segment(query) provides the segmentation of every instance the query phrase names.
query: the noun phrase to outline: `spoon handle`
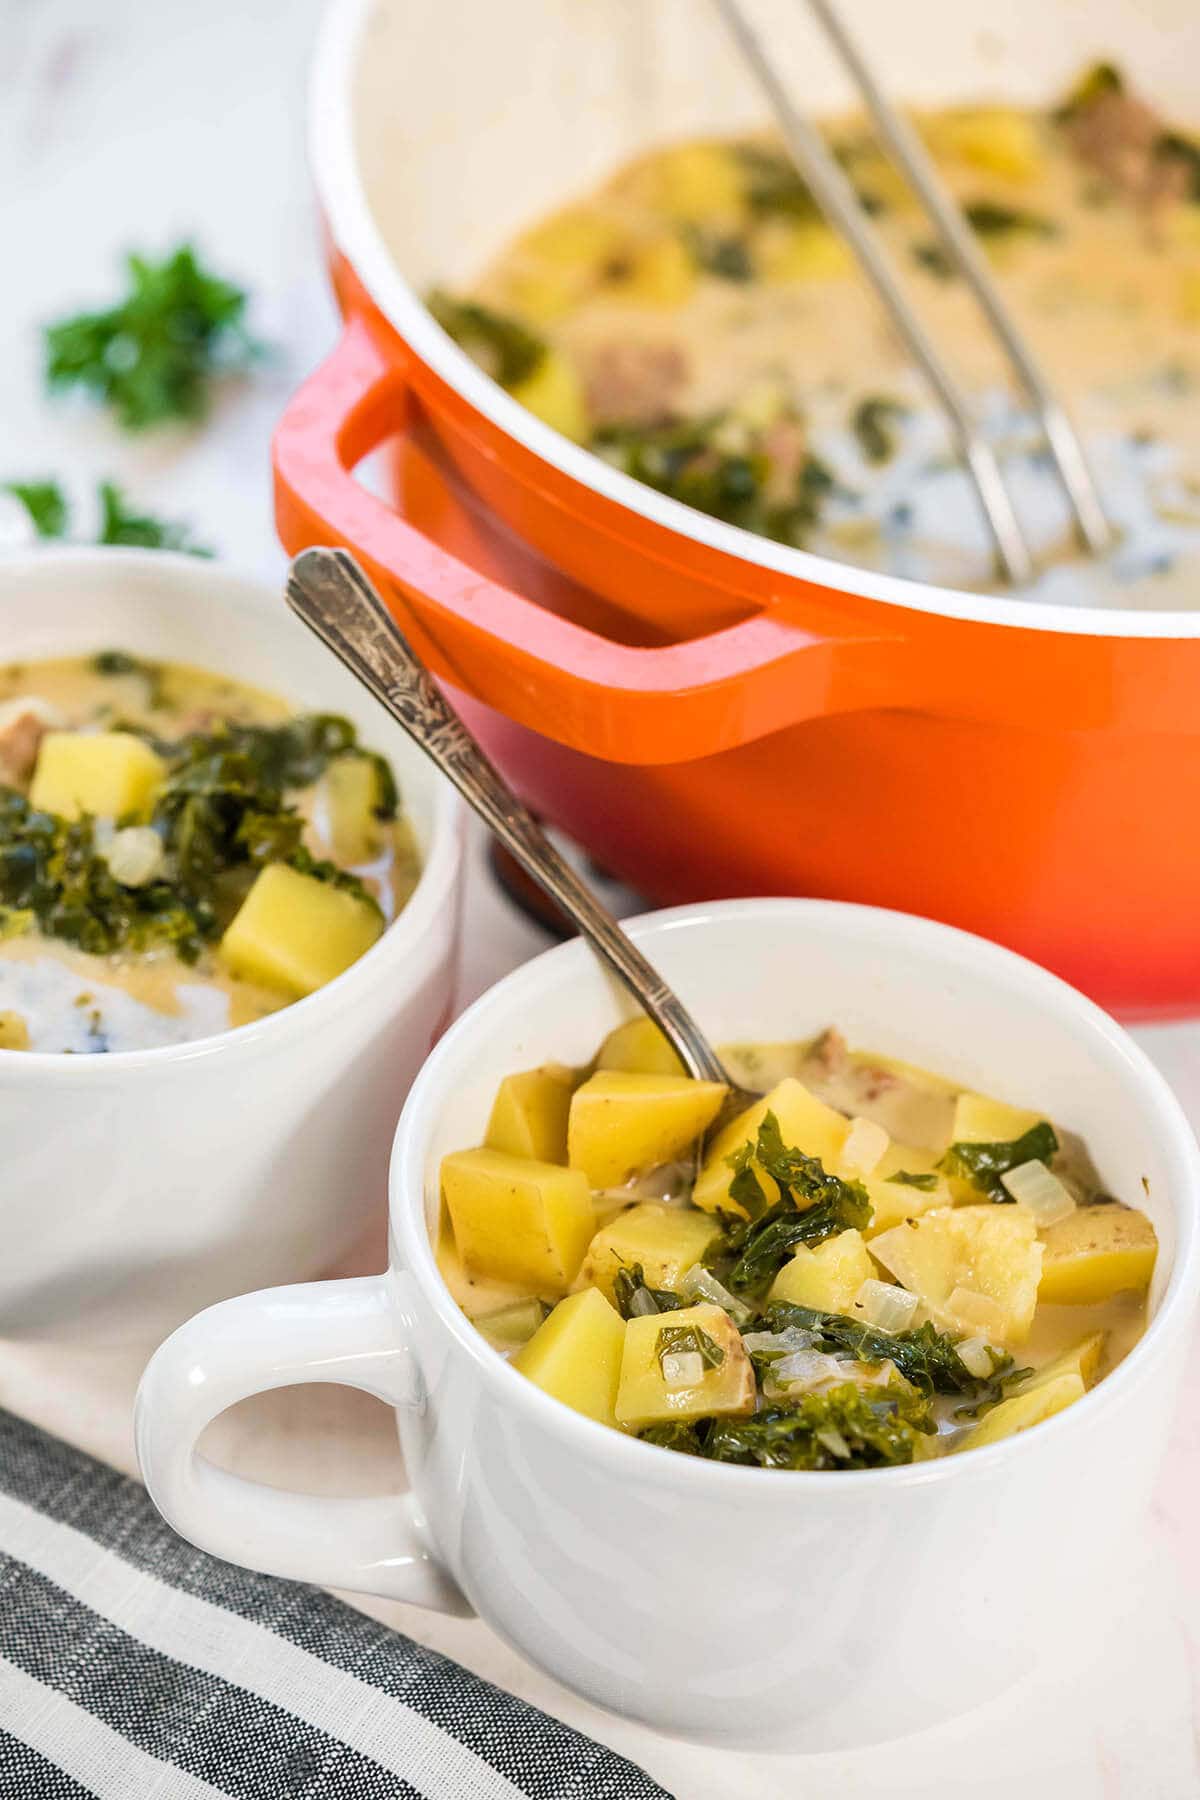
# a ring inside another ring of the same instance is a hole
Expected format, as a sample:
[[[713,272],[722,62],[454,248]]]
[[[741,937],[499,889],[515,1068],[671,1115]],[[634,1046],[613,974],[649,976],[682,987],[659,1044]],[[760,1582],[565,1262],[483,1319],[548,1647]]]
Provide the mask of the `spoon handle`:
[[[682,1003],[561,855],[444,698],[357,563],[345,551],[316,548],[301,553],[293,562],[286,589],[288,605],[359,679],[449,779],[531,877],[557,902],[667,1037],[692,1077],[729,1082],[720,1060]]]

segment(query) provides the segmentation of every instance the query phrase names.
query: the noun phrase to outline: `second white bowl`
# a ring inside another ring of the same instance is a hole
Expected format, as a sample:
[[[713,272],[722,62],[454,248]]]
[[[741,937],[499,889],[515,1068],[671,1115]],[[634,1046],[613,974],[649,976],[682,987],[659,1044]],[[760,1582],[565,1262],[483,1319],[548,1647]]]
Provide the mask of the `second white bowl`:
[[[419,885],[400,917],[369,952],[330,985],[273,1015],[221,1035],[172,1047],[99,1056],[0,1054],[0,1139],[4,1147],[4,1255],[0,1260],[0,1326],[16,1333],[54,1331],[73,1322],[96,1334],[137,1329],[152,1337],[207,1301],[273,1280],[300,1278],[330,1266],[384,1201],[389,1138],[409,1085],[450,1014],[460,875],[460,812],[451,791],[400,731],[287,611],[281,594],[214,563],[160,552],[69,549],[0,560],[0,659],[24,661],[121,646],[145,657],[195,663],[280,693],[299,709],[342,712],[392,761],[425,864]]]

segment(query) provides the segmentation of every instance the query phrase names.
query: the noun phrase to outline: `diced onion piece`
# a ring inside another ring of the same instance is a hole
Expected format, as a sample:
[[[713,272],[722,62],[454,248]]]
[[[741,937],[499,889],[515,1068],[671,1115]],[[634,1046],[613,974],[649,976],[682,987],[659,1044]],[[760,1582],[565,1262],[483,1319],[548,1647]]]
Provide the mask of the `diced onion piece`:
[[[868,1176],[876,1167],[889,1147],[890,1139],[888,1132],[876,1122],[862,1117],[855,1117],[840,1152],[841,1171],[846,1177]]]
[[[1076,1201],[1064,1184],[1040,1159],[1033,1159],[1003,1173],[1000,1178],[1004,1187],[1014,1200],[1025,1206],[1034,1214],[1039,1230],[1044,1230],[1070,1215],[1076,1209]]]
[[[827,1427],[817,1430],[814,1434],[819,1442],[833,1455],[841,1460],[848,1460],[851,1455],[850,1448],[841,1432],[833,1427]]]
[[[164,844],[158,833],[150,826],[129,826],[116,831],[101,852],[112,876],[120,885],[131,888],[144,886],[154,879],[161,870],[165,856]]]
[[[1005,1309],[996,1301],[988,1296],[960,1285],[951,1292],[944,1309],[958,1327],[974,1334],[1002,1335],[1007,1323]]]
[[[629,1312],[631,1317],[637,1317],[648,1316],[659,1311],[658,1305],[652,1294],[645,1288],[639,1288],[634,1293],[629,1302]]]
[[[665,1386],[671,1391],[699,1386],[704,1377],[704,1362],[699,1352],[689,1351],[680,1353],[669,1353],[662,1356],[661,1367]]]
[[[802,1350],[783,1357],[772,1365],[771,1374],[776,1383],[810,1390],[829,1382],[841,1382],[847,1379],[846,1369],[838,1359],[819,1351]]]
[[[694,1264],[683,1276],[679,1283],[678,1292],[685,1298],[694,1302],[703,1300],[718,1305],[739,1325],[748,1323],[752,1316],[751,1310],[738,1300],[707,1270],[701,1264]]]
[[[817,1341],[816,1334],[799,1327],[788,1326],[782,1332],[760,1331],[744,1333],[742,1339],[743,1345],[748,1353],[765,1353],[769,1355],[784,1355],[813,1348]]]
[[[902,1286],[871,1278],[863,1282],[853,1302],[855,1315],[859,1314],[874,1328],[891,1333],[906,1331],[911,1324],[919,1303],[919,1296]]]
[[[959,1358],[970,1374],[979,1379],[987,1379],[992,1375],[994,1366],[993,1358],[990,1347],[982,1336],[974,1336],[959,1343],[956,1347]]]

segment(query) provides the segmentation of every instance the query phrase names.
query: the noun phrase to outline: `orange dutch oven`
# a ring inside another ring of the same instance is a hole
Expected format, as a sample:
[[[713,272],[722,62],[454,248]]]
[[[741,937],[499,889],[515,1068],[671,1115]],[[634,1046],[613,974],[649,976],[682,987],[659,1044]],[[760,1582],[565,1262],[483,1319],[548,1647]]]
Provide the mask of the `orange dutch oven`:
[[[343,543],[360,558],[487,746],[532,803],[613,872],[659,903],[756,892],[846,897],[928,914],[1016,946],[1127,1015],[1187,1014],[1200,1003],[1200,612],[1093,611],[945,590],[855,569],[760,539],[657,495],[561,437],[516,405],[443,334],[418,297],[427,282],[472,268],[522,220],[583,187],[643,139],[743,127],[754,115],[702,13],[665,4],[657,9],[672,78],[658,108],[599,106],[626,67],[613,44],[657,8],[594,0],[583,21],[576,0],[516,0],[497,10],[470,0],[338,0],[325,20],[314,76],[312,153],[345,329],[338,347],[289,405],[274,442],[278,529],[287,549]],[[1089,10],[1090,45],[1054,32],[1054,5],[1014,9],[1024,34],[1012,81],[1037,57],[1038,91],[1054,89],[1095,49],[1124,55],[1168,87],[1182,37],[1198,29],[1182,0],[1176,39],[1127,5]],[[979,91],[973,5],[926,4],[946,27],[920,58],[891,13],[878,13],[880,49],[903,91],[928,100]],[[524,75],[519,104],[495,104],[504,64],[533,29],[545,53]],[[358,478],[357,465],[383,448],[386,497]],[[567,63],[567,45],[587,30],[595,56]]]

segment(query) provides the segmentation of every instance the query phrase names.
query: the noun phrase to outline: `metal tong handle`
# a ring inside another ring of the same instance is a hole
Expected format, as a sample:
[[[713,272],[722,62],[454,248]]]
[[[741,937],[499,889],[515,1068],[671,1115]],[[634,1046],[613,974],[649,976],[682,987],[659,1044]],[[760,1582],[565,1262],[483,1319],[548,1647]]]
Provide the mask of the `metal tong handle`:
[[[715,0],[718,11],[767,97],[795,165],[823,212],[849,245],[945,411],[974,484],[1002,572],[1013,585],[1025,585],[1035,573],[1034,559],[1012,503],[995,451],[980,428],[971,402],[945,361],[900,282],[891,257],[821,133],[796,104],[739,0]],[[1055,463],[1074,510],[1080,535],[1090,550],[1105,548],[1113,539],[1081,445],[1065,411],[1056,400],[1006,308],[970,232],[938,178],[915,134],[889,104],[829,0],[809,0],[810,6],[854,78],[883,139],[908,178],[972,288],[1038,411]]]
[[[558,851],[451,708],[361,569],[346,551],[314,547],[293,561],[286,588],[288,605],[362,683],[440,769],[527,872],[554,899],[663,1032],[692,1077],[733,1085],[716,1053],[684,1005]]]
[[[856,41],[848,31],[833,0],[807,0],[810,7],[855,82],[883,140],[921,202],[992,327],[1037,414],[1057,472],[1075,516],[1077,533],[1085,548],[1097,555],[1111,547],[1115,533],[1106,515],[1084,449],[1067,411],[1057,398],[1010,311],[972,229],[944,185],[917,131],[882,89]]]

